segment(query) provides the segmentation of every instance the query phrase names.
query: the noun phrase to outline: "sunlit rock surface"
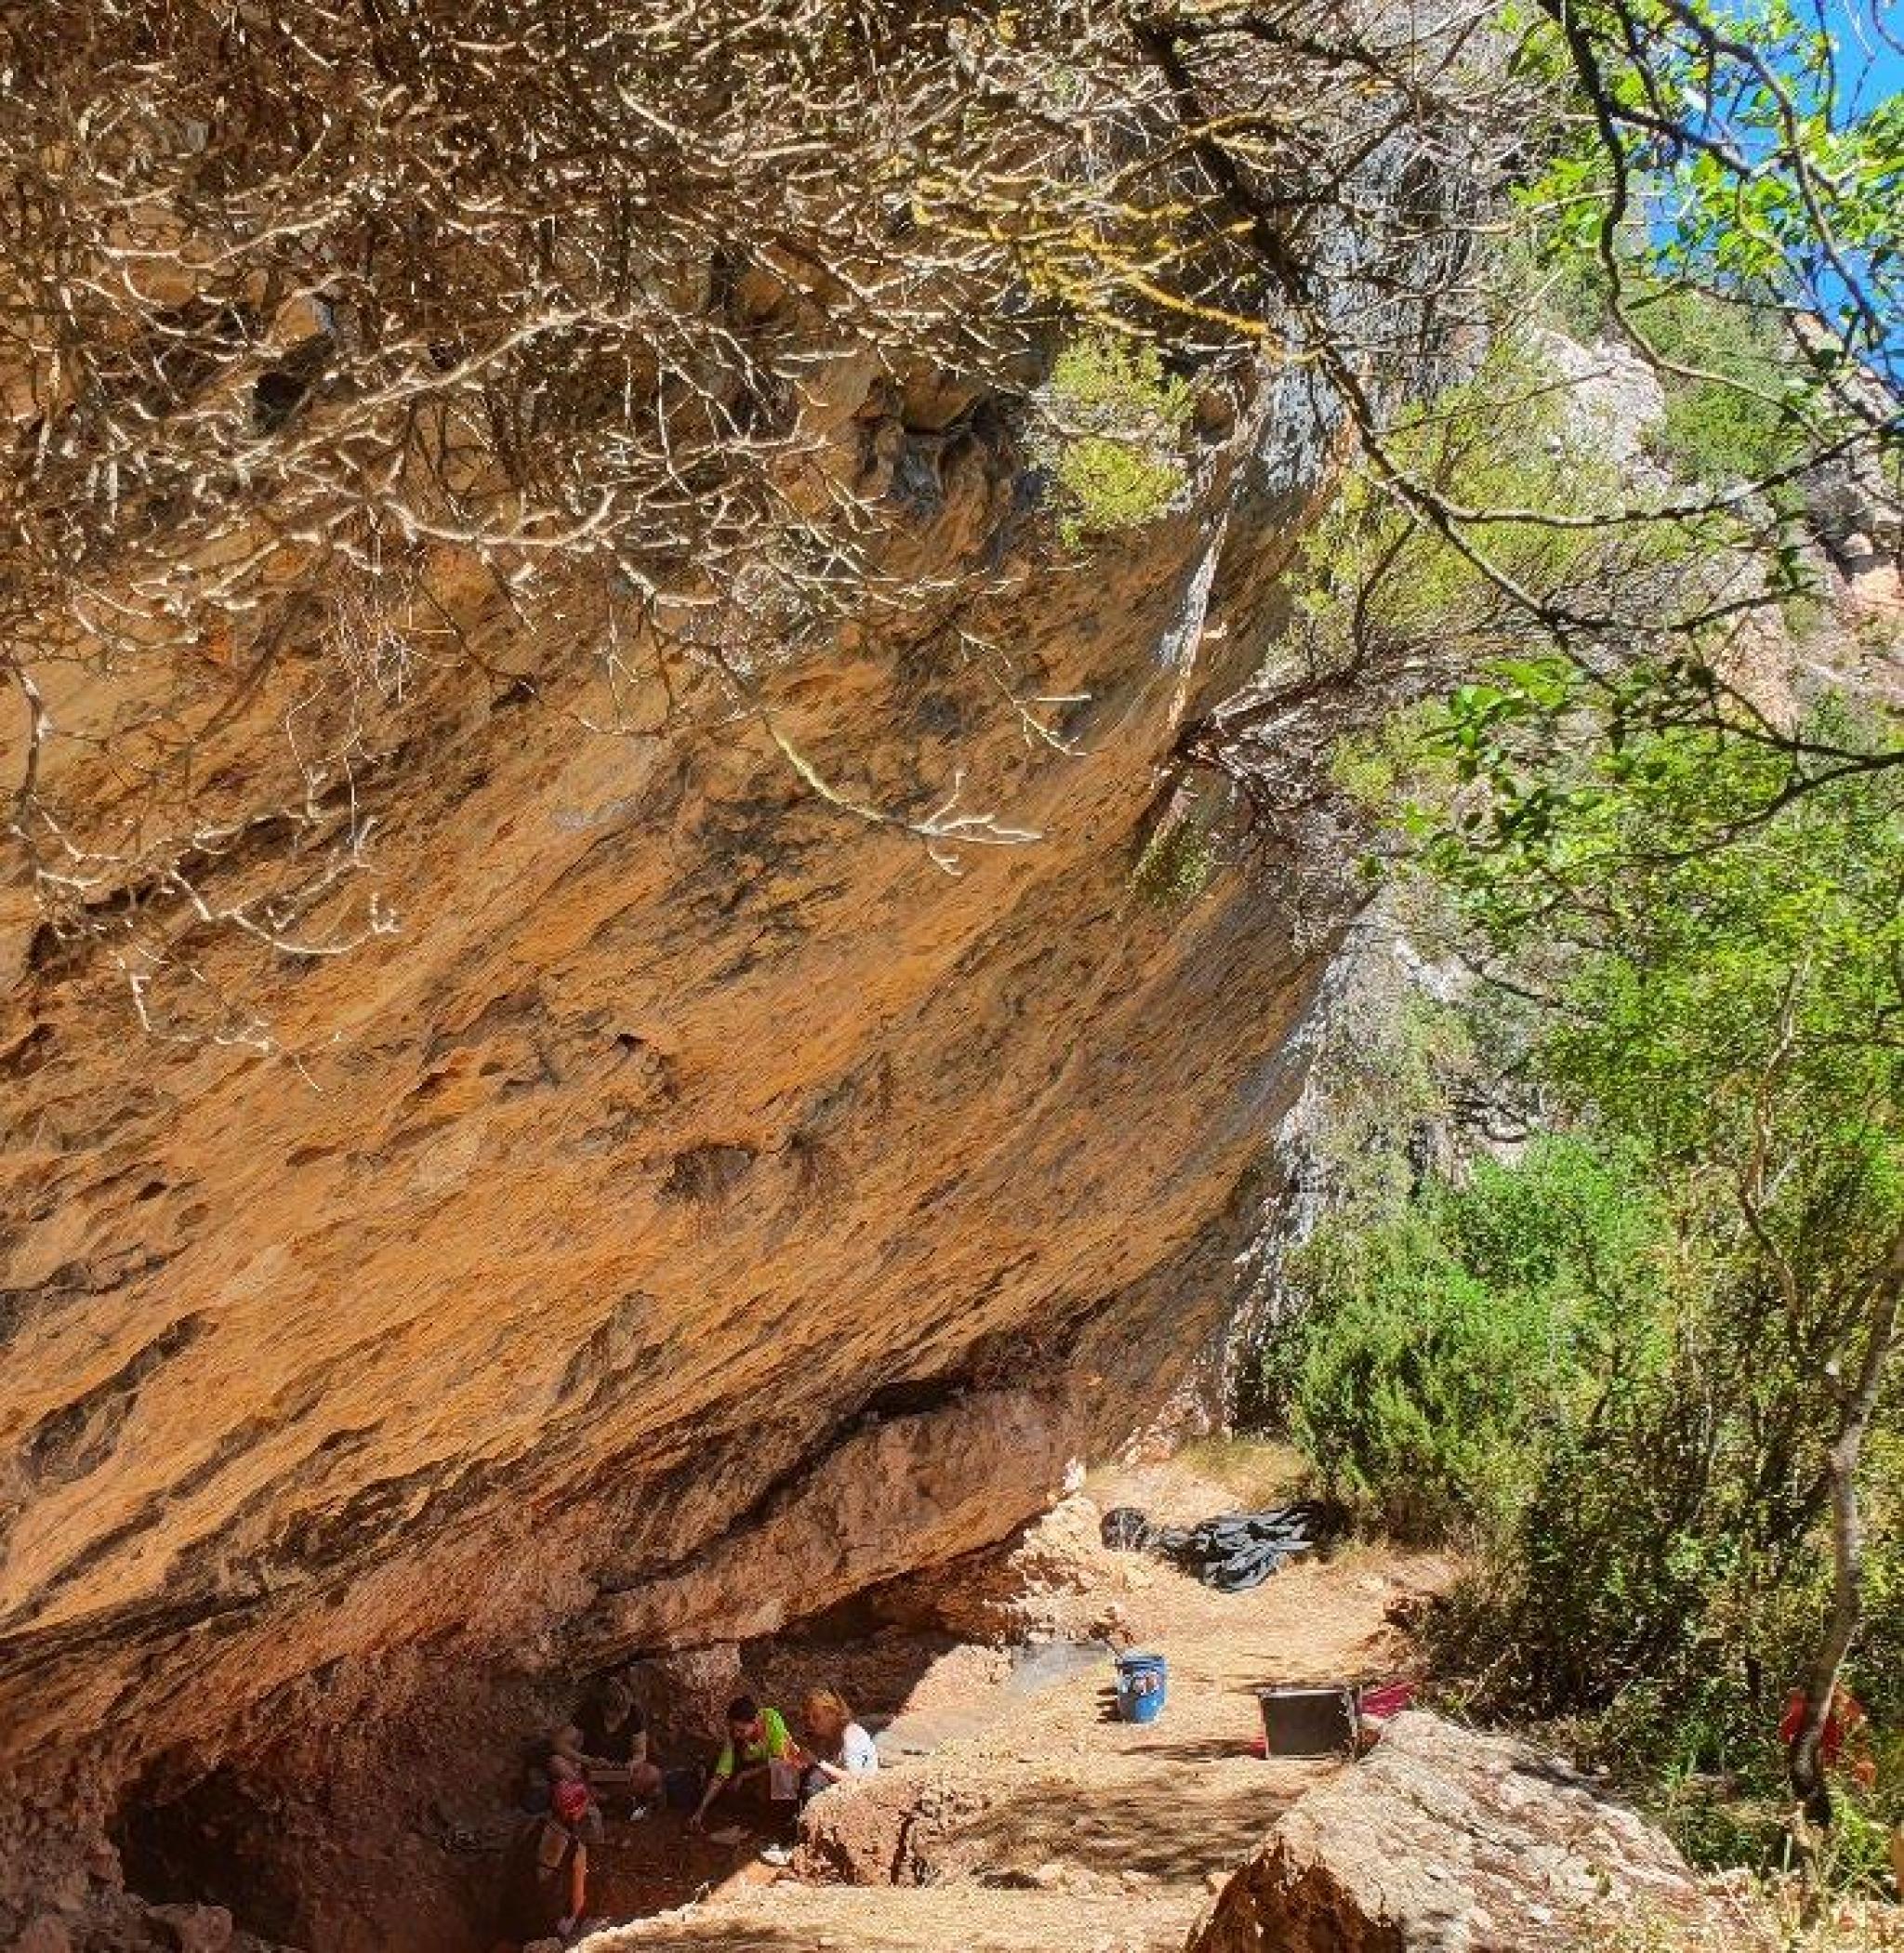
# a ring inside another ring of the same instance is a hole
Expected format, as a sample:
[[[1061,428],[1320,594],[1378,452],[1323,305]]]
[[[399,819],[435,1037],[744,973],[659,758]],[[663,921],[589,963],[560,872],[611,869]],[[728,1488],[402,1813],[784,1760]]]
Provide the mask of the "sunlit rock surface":
[[[1481,1735],[1419,1710],[1397,1717],[1370,1758],[1310,1792],[1276,1821],[1258,1856],[1230,1880],[1191,1943],[1192,1953],[1543,1953],[1594,1944],[1620,1930],[1689,1946],[1737,1945],[1740,1930],[1735,1910],[1701,1886],[1666,1837],[1555,1760],[1513,1740]]]
[[[1292,948],[1270,876],[1163,908],[1133,892],[1131,868],[1180,715],[1262,649],[1263,606],[1301,502],[1254,494],[1248,525],[1223,521],[1262,429],[1248,417],[1206,463],[1188,508],[1078,568],[1021,561],[977,620],[1033,680],[1072,754],[1028,736],[984,659],[858,644],[784,685],[780,722],[803,753],[867,803],[925,812],[963,775],[963,801],[1041,839],[961,851],[950,876],[903,836],[822,804],[759,730],[707,706],[667,739],[591,735],[565,709],[559,651],[493,593],[468,591],[460,622],[492,668],[427,661],[360,790],[378,821],[369,870],[403,927],[339,957],[289,957],[208,937],[199,965],[284,1054],[166,1036],[176,990],[142,1031],[108,955],[70,953],[0,908],[0,1941],[53,1885],[73,1905],[117,1879],[110,1831],[146,1896],[226,1898],[252,1928],[333,1946],[377,1944],[377,1927],[311,1897],[347,1885],[414,1892],[436,1874],[416,1814],[440,1782],[509,1784],[516,1739],[588,1668],[636,1651],[737,1640],[1002,1536],[1056,1495],[1071,1458],[1120,1445],[1168,1399],[1196,1416],[1231,1290],[1231,1261],[1261,1206],[1263,1142],[1297,1082],[1277,1054],[1314,995],[1321,947]],[[874,465],[911,469],[922,561],[998,553],[1020,489],[998,444],[906,422],[877,390],[859,404]],[[277,764],[284,699],[266,693],[215,755],[237,780]],[[536,704],[507,673],[556,668]]]

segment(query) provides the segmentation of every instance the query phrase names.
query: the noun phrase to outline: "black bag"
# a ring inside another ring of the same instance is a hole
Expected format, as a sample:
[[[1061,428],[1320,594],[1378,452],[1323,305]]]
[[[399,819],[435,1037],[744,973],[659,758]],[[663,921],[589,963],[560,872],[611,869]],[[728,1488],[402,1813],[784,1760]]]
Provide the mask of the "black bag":
[[[1148,1552],[1168,1560],[1218,1591],[1237,1592],[1251,1589],[1280,1570],[1289,1558],[1310,1551],[1328,1518],[1325,1509],[1310,1501],[1261,1512],[1223,1514],[1185,1528],[1154,1526],[1141,1510],[1128,1506],[1109,1509],[1100,1524],[1104,1544],[1116,1550]]]
[[[1156,1530],[1140,1509],[1125,1506],[1108,1509],[1101,1519],[1101,1541],[1108,1550],[1139,1552],[1150,1551],[1154,1542]]]

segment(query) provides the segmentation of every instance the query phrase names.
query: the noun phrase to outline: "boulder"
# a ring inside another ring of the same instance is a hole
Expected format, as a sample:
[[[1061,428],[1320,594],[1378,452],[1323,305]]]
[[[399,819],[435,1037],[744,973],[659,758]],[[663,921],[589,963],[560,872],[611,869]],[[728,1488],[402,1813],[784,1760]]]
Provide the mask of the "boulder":
[[[73,1940],[67,1925],[54,1914],[42,1914],[31,1921],[12,1943],[11,1953],[73,1953]]]
[[[1542,330],[1531,335],[1537,356],[1562,384],[1561,416],[1567,442],[1605,457],[1629,481],[1659,480],[1659,471],[1646,458],[1646,440],[1666,416],[1665,393],[1656,372],[1628,348],[1614,341],[1585,346],[1560,334]]]
[[[1195,1953],[1541,1953],[1580,1944],[1598,1927],[1644,1918],[1697,1932],[1710,1925],[1719,1946],[1722,1908],[1663,1835],[1562,1763],[1520,1742],[1471,1733],[1424,1711],[1397,1716],[1370,1757],[1311,1791],[1275,1825],[1258,1856],[1231,1878],[1190,1943]]]
[[[231,1913],[224,1907],[186,1903],[152,1906],[148,1912],[149,1920],[161,1931],[161,1944],[176,1947],[178,1953],[226,1953],[232,1944],[233,1921]]]

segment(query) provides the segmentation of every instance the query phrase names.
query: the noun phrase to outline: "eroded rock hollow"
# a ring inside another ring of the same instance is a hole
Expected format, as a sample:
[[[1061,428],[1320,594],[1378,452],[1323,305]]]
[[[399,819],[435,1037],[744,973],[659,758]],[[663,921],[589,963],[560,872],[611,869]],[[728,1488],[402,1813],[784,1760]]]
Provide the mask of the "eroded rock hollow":
[[[486,655],[431,673],[362,789],[378,820],[373,868],[403,927],[338,957],[263,957],[228,971],[271,1050],[140,1025],[110,957],[61,951],[18,904],[5,916],[0,1176],[0,1940],[46,1904],[80,1908],[130,1871],[151,1898],[220,1897],[258,1931],[327,1948],[383,1944],[376,1899],[438,1877],[421,1817],[434,1788],[509,1768],[509,1737],[589,1668],[639,1652],[735,1642],[1000,1537],[1054,1497],[1070,1464],[1210,1401],[1236,1248],[1261,1209],[1266,1134],[1300,1082],[1285,1052],[1327,944],[1296,945],[1271,876],[1164,908],[1133,893],[1131,869],[1183,712],[1235,672],[1288,547],[1320,442],[1273,407],[1210,443],[1193,504],[1088,569],[1019,569],[988,617],[1065,709],[1069,756],[1025,738],[985,671],[841,653],[806,676],[787,717],[802,746],[888,798],[949,785],[1041,838],[933,866],[911,839],[821,802],[757,728],[702,720],[667,740],[591,735],[554,697],[510,683],[541,627],[493,593],[468,593],[459,623]],[[917,499],[919,548],[947,562],[997,546],[1022,466],[967,402],[950,422],[864,374],[840,379],[835,436]],[[262,767],[285,707],[269,690],[220,738],[223,765]]]

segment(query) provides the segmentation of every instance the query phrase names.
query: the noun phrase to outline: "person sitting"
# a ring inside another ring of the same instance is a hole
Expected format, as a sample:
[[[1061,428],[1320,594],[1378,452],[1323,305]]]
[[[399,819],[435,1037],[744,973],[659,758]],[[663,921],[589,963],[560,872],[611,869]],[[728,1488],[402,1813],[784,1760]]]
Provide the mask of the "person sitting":
[[[747,1801],[765,1811],[774,1801],[774,1767],[791,1768],[794,1746],[785,1720],[777,1709],[760,1707],[752,1696],[742,1696],[729,1704],[726,1713],[727,1738],[695,1812],[688,1821],[690,1830],[704,1830],[707,1813],[719,1800]]]
[[[637,1811],[662,1793],[663,1773],[649,1758],[646,1725],[628,1683],[614,1675],[592,1691],[575,1723],[557,1732],[552,1751],[575,1763],[599,1796],[605,1789],[628,1790],[632,1810]]]
[[[550,1811],[527,1822],[511,1844],[505,1861],[502,1898],[503,1933],[519,1946],[553,1936],[566,1940],[576,1931],[585,1910],[588,1859],[583,1833],[591,1802],[587,1785],[577,1777],[552,1777]]]
[[[878,1771],[879,1756],[872,1735],[853,1719],[846,1700],[833,1689],[815,1689],[807,1696],[801,1709],[802,1730],[807,1741],[799,1746],[798,1760],[801,1766],[799,1801],[801,1811],[817,1795],[832,1787]]]

